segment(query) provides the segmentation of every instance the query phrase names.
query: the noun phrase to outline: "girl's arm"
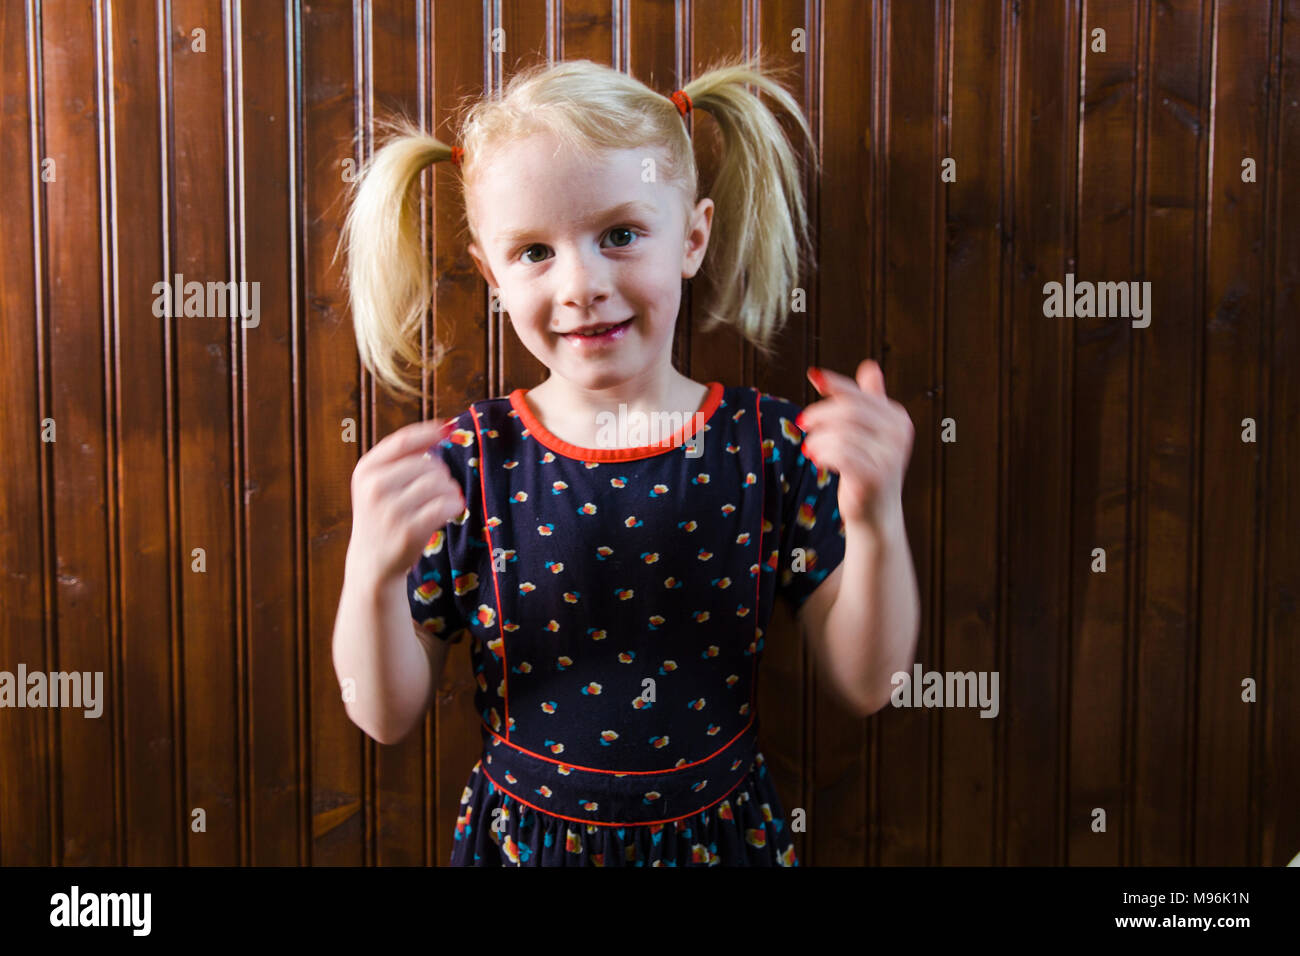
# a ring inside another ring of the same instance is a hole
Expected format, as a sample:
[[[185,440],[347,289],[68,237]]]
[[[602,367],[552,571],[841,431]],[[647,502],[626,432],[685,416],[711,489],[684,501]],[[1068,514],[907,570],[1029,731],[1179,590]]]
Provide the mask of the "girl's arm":
[[[345,577],[333,635],[333,658],[349,718],[379,743],[397,743],[423,719],[440,676],[446,650],[436,638],[431,646],[415,629],[407,578],[435,531],[465,510],[464,494],[445,463],[433,454],[430,444],[443,439],[451,424],[434,421],[408,424],[380,441],[359,460],[352,477],[353,526],[345,564]]]
[[[809,379],[825,399],[804,409],[794,423],[808,433],[803,443],[803,453],[816,466],[837,472],[837,503],[844,524],[845,540],[843,561],[818,589],[830,591],[809,614],[810,637],[838,687],[861,716],[868,716],[884,707],[892,697],[892,675],[912,667],[919,635],[920,599],[905,529],[901,497],[903,480],[916,431],[905,408],[885,394],[883,372],[874,360],[860,362],[856,380],[827,369],[809,368]],[[828,590],[825,585],[842,570],[841,578]]]
[[[844,560],[803,603],[799,616],[819,666],[841,698],[862,718],[882,709],[890,701],[893,674],[902,671],[910,673],[919,637],[919,594],[901,511],[895,519],[879,525],[846,523]]]
[[[395,744],[403,739],[423,720],[440,677],[448,650],[448,642],[417,633],[412,622],[405,577],[388,579],[378,578],[364,566],[348,564],[333,635],[333,661],[340,684],[351,678],[354,701],[343,700],[349,718],[368,735],[382,744]]]

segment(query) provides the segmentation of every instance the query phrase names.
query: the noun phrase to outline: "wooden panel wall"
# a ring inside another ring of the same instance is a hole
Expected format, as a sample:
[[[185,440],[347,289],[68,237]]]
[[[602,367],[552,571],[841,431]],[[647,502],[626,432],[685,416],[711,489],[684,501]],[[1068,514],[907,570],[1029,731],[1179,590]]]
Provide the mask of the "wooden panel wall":
[[[865,722],[848,717],[824,692],[788,611],[777,611],[762,677],[763,744],[787,807],[807,810],[799,857],[807,864],[1283,864],[1300,850],[1299,574],[1300,352],[1300,189],[1281,174],[1300,162],[1300,0],[998,2],[994,0],[288,0],[283,5],[235,0],[20,0],[0,6],[2,140],[11,175],[0,197],[0,445],[5,454],[0,512],[0,669],[103,671],[104,713],[0,708],[0,864],[443,864],[460,793],[479,747],[466,645],[456,647],[425,731],[392,748],[373,744],[345,717],[329,648],[350,528],[350,471],[367,447],[401,425],[538,383],[545,373],[489,302],[462,242],[455,180],[444,168],[426,173],[425,233],[439,282],[432,319],[455,351],[418,402],[394,403],[360,369],[334,251],[342,220],[345,165],[369,155],[373,117],[400,108],[445,136],[456,96],[492,90],[528,62],[586,57],[632,72],[666,95],[722,53],[756,50],[797,70],[792,85],[818,133],[825,175],[808,183],[821,257],[777,362],[766,363],[732,333],[693,334],[689,293],[674,356],[693,379],[745,383],[809,404],[808,364],[847,372],[874,356],[917,427],[904,504],[923,603],[919,660],[926,670],[998,671],[1001,712],[887,709]],[[260,282],[260,323],[152,315],[153,285],[174,276]],[[1150,281],[1152,322],[1043,316],[1044,282]],[[717,167],[710,119],[693,116],[705,182]],[[359,443],[341,440],[345,420],[359,423]]]

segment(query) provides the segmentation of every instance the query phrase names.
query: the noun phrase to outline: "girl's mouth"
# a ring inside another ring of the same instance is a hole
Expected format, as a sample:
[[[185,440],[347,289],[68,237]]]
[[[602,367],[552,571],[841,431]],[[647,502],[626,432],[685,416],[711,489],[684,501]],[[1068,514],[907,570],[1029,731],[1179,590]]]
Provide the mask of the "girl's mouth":
[[[634,319],[630,318],[618,324],[610,327],[602,332],[592,335],[586,335],[576,332],[567,333],[563,337],[570,341],[577,348],[589,348],[594,346],[615,343],[625,336],[628,328]]]

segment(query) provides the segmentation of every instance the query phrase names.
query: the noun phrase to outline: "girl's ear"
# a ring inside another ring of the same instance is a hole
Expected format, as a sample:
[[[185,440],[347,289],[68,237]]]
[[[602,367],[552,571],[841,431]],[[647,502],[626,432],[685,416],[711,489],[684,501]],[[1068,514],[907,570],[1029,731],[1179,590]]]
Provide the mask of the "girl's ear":
[[[711,222],[714,209],[714,202],[708,198],[704,198],[699,201],[692,214],[685,240],[682,278],[692,278],[699,269],[707,249],[711,230]]]
[[[492,275],[491,269],[482,251],[475,242],[471,242],[468,247],[469,252],[478,270],[487,282],[491,288],[499,288],[496,283]]]

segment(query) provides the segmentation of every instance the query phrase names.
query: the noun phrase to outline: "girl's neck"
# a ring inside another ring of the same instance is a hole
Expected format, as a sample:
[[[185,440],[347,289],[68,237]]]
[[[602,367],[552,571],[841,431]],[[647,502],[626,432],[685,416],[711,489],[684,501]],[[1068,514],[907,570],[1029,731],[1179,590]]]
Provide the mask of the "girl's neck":
[[[600,413],[607,412],[617,416],[620,404],[624,404],[628,414],[639,412],[650,416],[664,411],[692,415],[700,409],[708,395],[708,386],[698,383],[670,368],[663,381],[652,383],[639,379],[608,389],[594,391],[579,388],[554,375],[524,394],[525,402],[545,429],[561,440],[585,448],[597,448],[597,436],[601,429]]]

